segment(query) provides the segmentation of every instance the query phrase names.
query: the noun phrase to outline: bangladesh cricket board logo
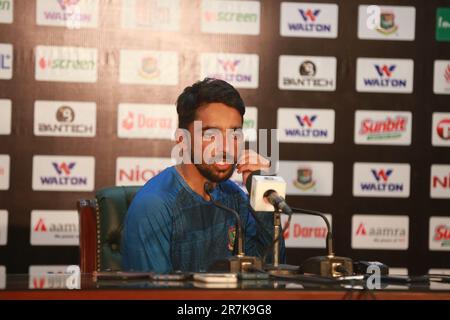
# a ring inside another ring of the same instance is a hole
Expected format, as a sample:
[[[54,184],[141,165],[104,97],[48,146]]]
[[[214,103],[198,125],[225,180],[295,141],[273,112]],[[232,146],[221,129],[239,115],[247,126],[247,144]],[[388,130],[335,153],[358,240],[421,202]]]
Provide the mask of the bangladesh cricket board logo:
[[[297,176],[296,180],[293,181],[294,186],[302,190],[308,190],[314,187],[316,183],[317,182],[313,180],[313,170],[310,168],[301,168],[297,169]]]

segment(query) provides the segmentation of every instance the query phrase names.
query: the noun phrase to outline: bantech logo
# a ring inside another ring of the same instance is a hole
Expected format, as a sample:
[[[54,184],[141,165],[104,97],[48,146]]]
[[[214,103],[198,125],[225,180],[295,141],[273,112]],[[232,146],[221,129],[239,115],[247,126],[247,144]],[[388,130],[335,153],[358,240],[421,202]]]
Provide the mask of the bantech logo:
[[[412,113],[410,112],[384,111],[377,111],[373,110],[369,111],[358,110],[355,114],[355,133],[354,138],[356,144],[392,145],[411,145]]]
[[[79,137],[94,137],[96,132],[96,104],[92,102],[48,101],[36,101],[34,108],[34,134],[38,136],[56,136]]]
[[[201,78],[207,77],[221,79],[226,81],[238,88],[257,88],[259,80],[259,56],[254,54],[232,54],[210,53],[203,53],[200,58],[201,72]]]
[[[404,250],[408,249],[409,243],[409,216],[383,215],[354,215],[352,218],[352,249],[375,249],[398,250]]]
[[[398,197],[405,198],[409,197],[410,187],[410,168],[409,164],[379,163],[355,163],[353,173],[353,196],[370,197]]]
[[[80,27],[91,28],[97,27],[98,19],[98,0],[37,0],[36,11],[36,20],[38,25],[59,26],[64,26],[75,29]]]
[[[334,57],[297,56],[286,56],[288,55],[279,57],[279,78],[278,85],[280,89],[287,90],[335,91],[336,87],[336,58]],[[293,66],[298,66],[297,68],[293,68]]]
[[[338,6],[334,4],[301,3],[300,3],[282,2],[281,7],[280,33],[282,36],[299,37],[335,38],[337,38],[338,18]]]
[[[66,47],[38,46],[36,48],[35,65],[35,80],[44,81],[77,82],[85,82],[92,83],[97,81],[97,48]]]
[[[389,59],[357,58],[357,83],[356,90],[359,92],[376,92],[399,93],[413,93],[413,75],[414,65],[413,60],[407,59]]]
[[[52,191],[92,191],[94,188],[94,173],[95,161],[93,157],[69,156],[33,156],[33,180],[32,184],[33,190]]]
[[[224,1],[218,0],[214,1],[210,0],[202,0],[201,9],[201,31],[205,33],[220,33],[237,34],[258,35],[260,31],[260,5],[259,1]]]
[[[279,108],[278,111],[277,127],[279,131],[278,137],[280,142],[321,143],[334,143],[334,122],[335,112],[331,109],[301,109]]]
[[[77,211],[65,210],[34,210],[31,212],[30,239],[31,245],[79,245],[79,230],[78,215]]]

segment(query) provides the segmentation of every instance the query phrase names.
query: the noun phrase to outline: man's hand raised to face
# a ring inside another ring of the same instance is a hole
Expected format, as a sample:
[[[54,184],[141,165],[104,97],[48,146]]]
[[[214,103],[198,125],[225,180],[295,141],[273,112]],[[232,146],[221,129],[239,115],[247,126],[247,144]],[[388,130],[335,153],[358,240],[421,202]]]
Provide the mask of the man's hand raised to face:
[[[241,155],[237,162],[237,172],[242,174],[243,180],[243,184],[246,185],[246,181],[251,172],[258,170],[267,171],[269,170],[271,164],[269,160],[260,155],[256,152],[252,150],[244,150]]]

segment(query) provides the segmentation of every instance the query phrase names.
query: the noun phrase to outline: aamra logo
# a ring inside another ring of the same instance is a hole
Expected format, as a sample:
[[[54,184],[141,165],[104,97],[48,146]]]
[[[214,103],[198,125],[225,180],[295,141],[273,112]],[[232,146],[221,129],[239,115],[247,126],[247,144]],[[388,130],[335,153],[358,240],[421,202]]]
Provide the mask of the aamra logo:
[[[47,232],[47,228],[43,218],[40,218],[36,224],[35,223],[34,230],[36,232]]]
[[[293,183],[296,188],[303,190],[309,190],[311,189],[316,185],[316,181],[313,180],[313,170],[310,168],[301,168],[297,169],[297,177],[294,181]]]
[[[394,33],[397,31],[398,27],[395,23],[395,14],[392,12],[381,12],[380,15],[380,23],[376,30],[380,33],[385,35],[389,35]]]
[[[158,67],[158,61],[155,57],[147,56],[142,59],[141,66],[138,72],[141,77],[145,79],[152,79],[156,78],[160,76],[160,71]]]
[[[365,227],[363,223],[360,223],[360,224],[357,229],[356,231],[356,235],[361,236],[366,236],[367,234],[366,228]]]

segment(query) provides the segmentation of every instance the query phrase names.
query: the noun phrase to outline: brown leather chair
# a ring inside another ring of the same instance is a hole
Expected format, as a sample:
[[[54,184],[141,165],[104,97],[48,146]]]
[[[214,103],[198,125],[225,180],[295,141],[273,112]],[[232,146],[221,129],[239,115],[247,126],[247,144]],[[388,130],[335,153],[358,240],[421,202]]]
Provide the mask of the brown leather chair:
[[[80,237],[79,241],[80,257],[80,268],[82,273],[91,273],[94,271],[120,271],[122,262],[121,245],[123,226],[125,217],[132,200],[140,187],[136,186],[122,186],[105,188],[97,191],[94,199],[80,200],[76,203],[79,214],[79,221]]]

